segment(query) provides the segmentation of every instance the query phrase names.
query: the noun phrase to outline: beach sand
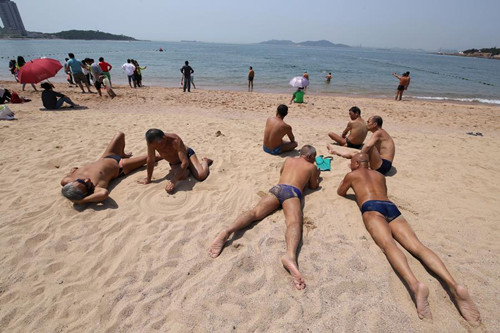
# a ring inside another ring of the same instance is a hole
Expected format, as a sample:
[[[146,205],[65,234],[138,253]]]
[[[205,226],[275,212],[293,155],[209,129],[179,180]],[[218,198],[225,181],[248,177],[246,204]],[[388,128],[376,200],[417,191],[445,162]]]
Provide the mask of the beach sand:
[[[59,83],[56,90],[68,94],[76,103],[87,106],[88,110],[42,111],[40,97],[28,85],[21,95],[34,99],[30,103],[9,105],[19,120],[0,122],[0,214],[0,332],[253,332],[435,332],[500,331],[500,223],[500,107],[481,104],[458,104],[424,101],[305,95],[306,105],[291,105],[285,121],[291,125],[299,145],[313,144],[320,154],[327,155],[328,131],[342,132],[348,120],[348,108],[357,104],[364,118],[377,114],[384,118],[384,127],[396,140],[395,174],[387,178],[390,199],[396,203],[421,240],[441,257],[456,280],[467,287],[481,313],[483,325],[474,330],[461,316],[438,279],[429,274],[420,262],[405,252],[416,277],[429,286],[433,322],[419,320],[410,294],[364,227],[358,207],[353,200],[337,196],[336,188],[349,169],[349,161],[335,156],[331,172],[323,172],[319,190],[305,192],[303,241],[297,261],[308,288],[298,292],[279,261],[285,250],[283,213],[279,211],[235,236],[218,259],[209,258],[207,251],[212,239],[241,212],[249,209],[277,182],[284,157],[266,155],[261,148],[264,124],[279,104],[288,102],[292,94],[274,94],[194,90],[188,94],[177,88],[147,87],[135,90],[124,86],[116,87],[117,99],[99,98]],[[209,178],[202,183],[190,178],[179,184],[176,193],[170,196],[163,190],[170,167],[164,160],[157,163],[151,185],[136,184],[146,175],[145,168],[110,183],[110,198],[103,203],[76,207],[60,194],[60,181],[71,168],[99,158],[115,131],[126,132],[126,150],[137,156],[146,153],[145,130],[154,127],[178,134],[199,155],[214,159]],[[20,91],[20,86],[10,82],[0,82],[2,86]],[[481,132],[483,136],[466,135],[470,132]]]

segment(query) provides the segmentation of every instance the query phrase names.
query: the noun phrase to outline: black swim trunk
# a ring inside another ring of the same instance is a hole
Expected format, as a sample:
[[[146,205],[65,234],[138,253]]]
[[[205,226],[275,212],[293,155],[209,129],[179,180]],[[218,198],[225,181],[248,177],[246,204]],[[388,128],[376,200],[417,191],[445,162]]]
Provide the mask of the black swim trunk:
[[[187,156],[188,160],[192,155],[196,154],[195,153],[193,149],[188,147],[187,150]],[[176,163],[170,163],[169,162],[170,166],[181,164],[181,161],[180,161]]]
[[[390,201],[376,200],[371,200],[364,202],[360,209],[362,213],[369,211],[374,211],[378,212],[383,215],[385,219],[388,223],[395,219],[401,215],[401,213],[395,204]]]
[[[398,91],[402,91],[405,90],[405,86],[403,85],[399,85],[397,88]]]
[[[389,161],[385,159],[382,159],[382,164],[376,171],[380,172],[381,174],[386,175],[392,167],[392,162]]]
[[[119,167],[119,173],[118,177],[125,175],[123,171],[123,160],[121,156],[113,154],[114,155],[109,155],[104,157],[104,158],[108,158],[113,159],[118,163]]]
[[[359,144],[355,144],[351,143],[349,139],[347,137],[346,140],[347,147],[351,148],[360,149],[362,148],[363,144],[364,143]]]

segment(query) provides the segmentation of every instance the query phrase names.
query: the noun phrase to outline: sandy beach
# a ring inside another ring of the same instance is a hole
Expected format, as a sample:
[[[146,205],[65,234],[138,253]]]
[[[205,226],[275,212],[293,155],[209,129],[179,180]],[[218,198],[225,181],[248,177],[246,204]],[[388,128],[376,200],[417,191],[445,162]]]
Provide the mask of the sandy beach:
[[[319,190],[305,192],[303,241],[297,261],[308,288],[298,292],[280,262],[285,249],[283,212],[279,211],[235,236],[219,257],[211,260],[206,250],[215,236],[243,211],[251,208],[277,181],[284,156],[272,156],[261,151],[265,118],[275,114],[277,105],[290,102],[291,94],[269,94],[195,89],[189,94],[177,88],[146,87],[134,90],[126,86],[114,87],[118,97],[113,100],[57,84],[56,90],[64,93],[88,110],[41,111],[40,94],[27,85],[25,93],[16,83],[0,81],[0,86],[14,90],[33,101],[23,104],[8,104],[19,120],[0,122],[0,212],[0,332],[438,332],[500,332],[500,224],[500,107],[483,104],[457,104],[431,101],[379,99],[361,97],[305,95],[306,104],[291,105],[285,121],[291,125],[299,145],[312,144],[320,154],[327,155],[328,131],[342,132],[348,120],[348,109],[356,104],[362,111],[363,118],[378,114],[396,143],[395,174],[387,178],[390,199],[396,203],[422,242],[438,254],[456,280],[467,287],[481,313],[483,325],[474,329],[463,319],[438,279],[429,274],[422,264],[405,251],[414,274],[429,287],[433,322],[420,320],[409,292],[365,229],[356,201],[336,195],[337,186],[349,169],[349,161],[334,156],[331,172],[323,172]],[[136,183],[146,175],[145,167],[111,183],[110,198],[101,204],[75,206],[61,195],[60,179],[73,167],[97,160],[116,131],[126,133],[126,149],[136,156],[146,154],[145,131],[153,127],[178,134],[200,157],[207,156],[214,160],[209,177],[202,183],[190,178],[180,183],[173,195],[164,192],[165,178],[171,168],[166,161],[158,162],[150,185]],[[483,136],[470,136],[466,132],[481,132]]]

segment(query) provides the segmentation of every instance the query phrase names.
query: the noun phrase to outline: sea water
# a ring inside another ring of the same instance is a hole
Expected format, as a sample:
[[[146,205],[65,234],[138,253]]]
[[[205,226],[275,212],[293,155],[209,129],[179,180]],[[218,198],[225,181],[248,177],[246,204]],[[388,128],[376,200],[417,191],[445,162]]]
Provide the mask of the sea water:
[[[127,84],[127,78],[120,66],[129,58],[136,59],[141,66],[148,66],[143,72],[143,84],[171,87],[179,87],[181,76],[180,69],[188,59],[194,70],[194,81],[197,88],[246,91],[248,68],[252,65],[255,72],[254,91],[259,92],[291,93],[295,90],[288,83],[292,77],[302,75],[305,70],[310,74],[310,85],[306,93],[327,95],[332,94],[355,95],[390,98],[394,96],[399,81],[391,75],[410,71],[411,83],[404,96],[421,99],[448,100],[500,104],[500,60],[448,56],[412,51],[359,48],[315,47],[286,46],[257,44],[228,44],[193,42],[111,41],[24,40],[0,40],[0,79],[13,80],[8,70],[9,59],[15,59],[20,54],[27,60],[42,57],[55,58],[63,63],[68,52],[74,53],[78,59],[104,57],[113,67],[111,74],[113,83]],[[62,69],[52,81],[65,82],[65,76]],[[330,71],[334,77],[328,84],[325,77]]]

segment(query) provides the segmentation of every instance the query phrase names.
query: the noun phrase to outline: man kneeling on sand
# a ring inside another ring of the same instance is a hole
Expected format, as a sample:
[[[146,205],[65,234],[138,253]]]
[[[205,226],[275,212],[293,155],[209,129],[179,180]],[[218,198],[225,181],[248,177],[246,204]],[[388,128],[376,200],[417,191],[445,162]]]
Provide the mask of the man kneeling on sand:
[[[278,155],[285,152],[291,151],[297,147],[297,143],[292,132],[292,127],[284,122],[284,118],[288,113],[288,107],[282,104],[278,106],[276,115],[267,119],[264,133],[263,148],[264,151],[272,155]],[[281,139],[286,135],[287,135],[291,142],[286,142]]]
[[[149,129],[145,134],[148,152],[147,159],[147,177],[138,183],[147,184],[151,183],[152,176],[155,162],[155,151],[157,151],[162,158],[169,162],[174,175],[172,180],[167,181],[165,189],[170,194],[174,192],[175,185],[181,180],[186,178],[190,171],[194,178],[201,182],[209,176],[209,167],[213,162],[211,159],[204,157],[199,161],[196,154],[193,149],[185,146],[182,140],[178,135],[171,133],[165,133],[158,129]]]
[[[147,155],[133,158],[130,158],[131,154],[125,154],[124,150],[125,146],[125,136],[123,132],[118,132],[111,141],[101,157],[97,161],[87,164],[80,168],[74,167],[61,181],[63,195],[75,203],[78,204],[103,201],[109,197],[108,185],[111,180],[127,174],[146,164]]]
[[[427,286],[418,280],[410,269],[405,255],[396,245],[395,240],[409,252],[424,263],[427,268],[441,279],[449,289],[462,315],[472,326],[480,325],[480,314],[468,293],[467,289],[456,282],[446,268],[444,264],[436,254],[421,243],[408,223],[397,208],[388,198],[385,178],[381,173],[368,169],[368,154],[358,153],[351,158],[351,171],[343,179],[337,191],[340,196],[346,196],[348,189],[352,187],[362,214],[363,221],[366,228],[376,243],[383,251],[391,265],[408,286],[413,294],[415,301],[419,318],[431,319],[432,315],[428,301],[429,290]]]
[[[304,289],[306,285],[298,269],[297,258],[297,248],[301,239],[302,233],[302,213],[301,202],[303,189],[307,184],[312,189],[318,188],[320,171],[316,167],[314,163],[316,155],[316,149],[310,145],[306,145],[301,148],[299,157],[291,158],[287,158],[283,164],[281,171],[280,179],[278,184],[269,190],[270,194],[263,197],[253,209],[240,215],[232,224],[221,232],[210,245],[209,254],[212,258],[216,258],[221,252],[226,242],[231,234],[250,225],[252,222],[261,220],[275,211],[281,206],[285,216],[286,230],[285,236],[287,252],[282,258],[282,263],[287,270],[291,273],[295,285],[298,290]]]

